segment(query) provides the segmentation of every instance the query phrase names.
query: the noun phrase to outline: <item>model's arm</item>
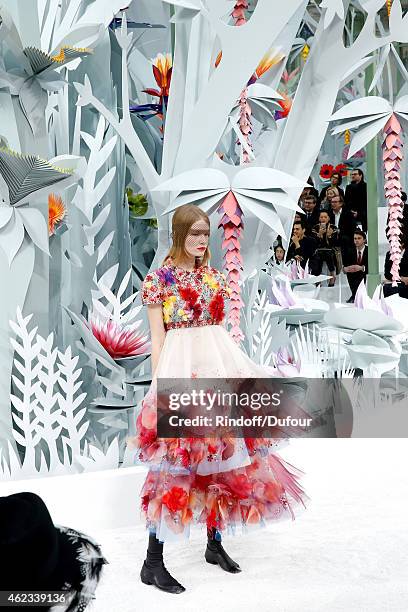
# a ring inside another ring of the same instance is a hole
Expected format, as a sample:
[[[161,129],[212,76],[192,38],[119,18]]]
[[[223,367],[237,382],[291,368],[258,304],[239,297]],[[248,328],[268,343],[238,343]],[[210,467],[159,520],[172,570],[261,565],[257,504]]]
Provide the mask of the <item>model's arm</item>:
[[[165,338],[166,334],[164,326],[162,311],[162,304],[148,304],[148,318],[150,327],[151,341],[151,360],[152,378],[154,377]]]

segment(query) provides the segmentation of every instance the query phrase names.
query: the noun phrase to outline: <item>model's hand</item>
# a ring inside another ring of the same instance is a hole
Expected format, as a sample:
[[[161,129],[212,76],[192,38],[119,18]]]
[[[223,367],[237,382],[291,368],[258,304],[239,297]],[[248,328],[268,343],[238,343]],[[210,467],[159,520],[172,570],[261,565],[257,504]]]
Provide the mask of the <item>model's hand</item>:
[[[296,261],[301,262],[303,259],[304,258],[298,255],[296,255],[295,258]]]
[[[401,281],[404,285],[408,285],[408,277],[406,276],[400,276],[400,279]]]
[[[330,226],[327,230],[327,236],[330,237],[333,235],[333,230]]]

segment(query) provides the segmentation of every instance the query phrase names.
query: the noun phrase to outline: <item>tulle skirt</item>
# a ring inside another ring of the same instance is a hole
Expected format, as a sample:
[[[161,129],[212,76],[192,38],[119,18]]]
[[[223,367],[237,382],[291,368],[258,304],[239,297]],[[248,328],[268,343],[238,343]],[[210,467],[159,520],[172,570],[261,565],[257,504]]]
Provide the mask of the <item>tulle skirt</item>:
[[[287,441],[259,438],[157,438],[157,378],[268,378],[272,374],[266,369],[253,362],[236,344],[222,325],[207,325],[205,326],[167,330],[154,379],[142,403],[136,426],[137,435],[128,442],[130,446],[138,449],[138,458],[148,466],[149,470],[141,492],[141,507],[148,528],[162,541],[187,538],[192,524],[200,524],[234,533],[237,527],[245,529],[288,517],[294,519],[294,507],[304,508],[307,497],[299,483],[303,472],[281,458],[276,450]]]

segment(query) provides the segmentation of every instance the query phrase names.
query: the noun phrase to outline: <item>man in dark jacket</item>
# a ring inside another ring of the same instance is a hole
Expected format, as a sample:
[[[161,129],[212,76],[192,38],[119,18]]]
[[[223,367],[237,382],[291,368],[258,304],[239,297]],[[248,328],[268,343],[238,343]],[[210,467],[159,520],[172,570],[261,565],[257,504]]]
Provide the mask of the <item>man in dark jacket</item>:
[[[353,239],[354,243],[354,247],[348,248],[343,254],[343,270],[347,275],[349,286],[352,294],[348,301],[349,304],[354,301],[356,292],[362,280],[365,281],[368,270],[368,249],[366,245],[366,233],[360,230],[355,230]]]
[[[305,267],[307,262],[314,254],[316,247],[316,243],[314,239],[306,235],[305,234],[305,224],[303,220],[293,224],[292,236],[287,255],[287,261],[294,259],[299,262],[303,269]]]
[[[354,169],[351,173],[351,183],[346,187],[345,198],[346,209],[349,210],[353,216],[356,222],[360,222],[362,227],[363,231],[367,232],[367,185],[364,179],[364,173],[359,169]]]
[[[315,195],[311,194],[304,197],[303,202],[304,217],[306,233],[307,235],[311,235],[313,228],[319,221],[319,207],[317,204],[317,199]]]
[[[342,254],[350,247],[353,245],[353,235],[356,228],[356,222],[351,212],[344,207],[344,198],[340,195],[334,195],[331,201],[331,223],[338,228],[339,234],[339,244]]]

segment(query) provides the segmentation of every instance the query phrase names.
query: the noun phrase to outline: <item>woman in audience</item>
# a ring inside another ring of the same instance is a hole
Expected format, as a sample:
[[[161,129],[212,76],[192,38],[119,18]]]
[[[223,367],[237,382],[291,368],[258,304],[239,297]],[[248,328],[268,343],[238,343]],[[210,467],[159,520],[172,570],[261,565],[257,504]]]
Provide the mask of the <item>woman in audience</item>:
[[[331,287],[335,285],[336,275],[336,257],[334,248],[337,244],[338,230],[334,225],[331,225],[329,215],[327,211],[321,211],[319,217],[319,223],[315,225],[312,231],[312,235],[316,241],[317,247],[313,256],[311,264],[312,273],[319,276],[322,272],[323,264],[326,263],[329,270],[329,274],[333,277],[329,281],[327,285]]]
[[[334,187],[337,188],[339,193],[344,197],[344,192],[342,188],[340,186],[342,182],[342,175],[337,172],[333,172],[330,179],[331,183],[329,186],[324,186],[320,194],[320,201],[321,201],[325,200],[327,191],[330,187]]]

